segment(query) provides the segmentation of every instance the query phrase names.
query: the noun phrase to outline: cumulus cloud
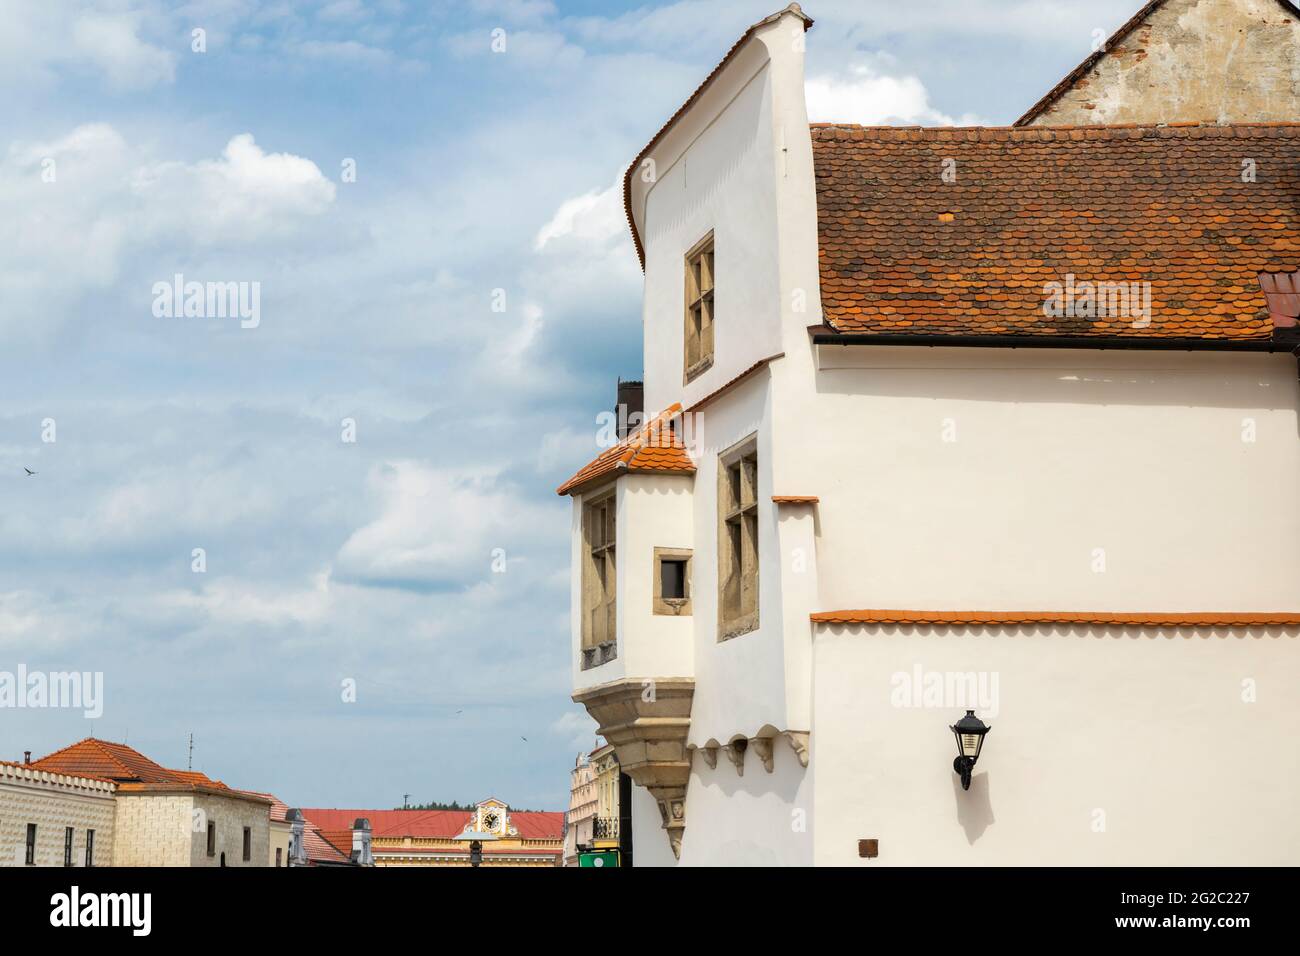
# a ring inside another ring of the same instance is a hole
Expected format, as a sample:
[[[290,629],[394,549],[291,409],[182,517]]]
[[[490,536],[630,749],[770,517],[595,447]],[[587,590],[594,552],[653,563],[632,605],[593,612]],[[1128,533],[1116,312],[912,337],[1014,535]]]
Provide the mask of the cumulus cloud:
[[[540,251],[556,240],[570,238],[586,243],[604,243],[613,237],[624,235],[626,225],[622,204],[622,174],[606,189],[595,189],[563,201],[549,221],[541,227],[533,240],[534,251]]]
[[[127,9],[116,3],[66,0],[45,0],[39,3],[13,3],[4,5],[5,29],[0,31],[0,84],[23,82],[52,83],[61,69],[89,75],[117,93],[138,91],[174,81],[177,54],[140,35],[146,19],[142,11]]]
[[[256,239],[293,234],[305,219],[322,214],[335,199],[336,187],[311,160],[287,153],[265,153],[250,133],[243,133],[230,138],[219,159],[187,163],[171,161],[151,163],[138,168],[131,182],[131,193],[141,204],[141,216],[150,232],[179,229],[203,243],[232,239]]]
[[[491,472],[439,469],[422,461],[393,461],[371,469],[368,485],[379,506],[379,516],[352,534],[339,551],[335,569],[340,578],[368,585],[435,591],[460,588],[485,578],[492,570],[495,548],[504,550],[499,556],[509,569],[510,553],[506,546],[551,531],[563,533],[554,513],[537,508]]]
[[[916,76],[891,76],[879,72],[870,65],[858,64],[843,76],[811,76],[805,83],[809,119],[813,122],[835,122],[866,125],[975,125],[978,121],[969,114],[956,119],[934,108],[924,84]]]

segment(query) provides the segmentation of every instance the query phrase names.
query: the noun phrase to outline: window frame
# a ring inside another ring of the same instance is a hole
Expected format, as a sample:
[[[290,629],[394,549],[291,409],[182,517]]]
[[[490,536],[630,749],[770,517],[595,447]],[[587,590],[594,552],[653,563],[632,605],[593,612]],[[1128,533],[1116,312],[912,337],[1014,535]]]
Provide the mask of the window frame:
[[[722,642],[753,631],[759,628],[761,544],[759,503],[761,499],[757,434],[741,440],[719,454],[717,510],[718,542],[718,641]],[[738,589],[733,599],[729,594],[736,577],[734,588]],[[746,575],[753,575],[747,586]],[[733,487],[733,471],[737,479]]]
[[[94,851],[95,829],[86,829],[85,856],[85,867],[90,868],[94,867]]]
[[[35,860],[37,840],[37,824],[33,823],[28,823],[26,828],[25,847],[25,865],[35,865]]]
[[[716,260],[714,231],[711,230],[688,250],[684,258],[683,384],[688,384],[713,366],[716,335]],[[694,315],[698,307],[700,316],[697,330]],[[697,261],[700,269],[697,276]]]
[[[693,551],[689,549],[655,547],[653,551],[652,613],[656,615],[688,616],[692,614]],[[684,562],[683,598],[664,598],[662,591],[662,564],[667,561],[679,561]]]
[[[581,646],[583,671],[617,658],[618,543],[617,522],[617,487],[611,487],[583,497],[581,505],[582,573],[581,591],[582,605]],[[599,538],[594,534],[595,526],[594,515],[599,511],[602,518]],[[599,615],[604,617],[604,626],[599,630],[595,624]],[[598,574],[598,560],[605,574]]]
[[[251,827],[245,826],[243,829],[243,834],[242,857],[243,861],[247,862],[251,861],[252,857]]]
[[[207,824],[206,839],[206,856],[211,858],[216,856],[216,824],[214,820],[208,820]]]
[[[64,858],[63,867],[73,867],[73,852],[75,837],[75,827],[65,826]]]

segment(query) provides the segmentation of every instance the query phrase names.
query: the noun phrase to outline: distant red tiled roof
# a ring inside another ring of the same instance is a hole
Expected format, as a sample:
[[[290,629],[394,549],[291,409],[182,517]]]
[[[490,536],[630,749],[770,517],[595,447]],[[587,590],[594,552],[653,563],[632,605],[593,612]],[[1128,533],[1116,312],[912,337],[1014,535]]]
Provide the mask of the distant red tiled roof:
[[[127,745],[91,738],[87,738],[33,762],[30,767],[54,772],[95,777],[117,782],[119,793],[137,793],[154,791],[199,790],[228,794],[242,799],[265,800],[266,796],[233,789],[196,771],[171,769],[163,767]]]
[[[1062,624],[1067,625],[1104,625],[1162,627],[1177,628],[1300,626],[1300,612],[1257,613],[1053,612],[924,611],[910,610],[842,610],[813,613],[810,618],[814,623],[837,624],[954,626],[1002,626]]]
[[[1273,331],[1256,276],[1300,268],[1300,123],[1277,124],[995,128],[914,128],[817,125],[812,127],[818,210],[821,296],[825,321],[834,332],[863,334],[1014,335],[1269,340]],[[1077,282],[1150,282],[1150,324],[1133,315],[1052,317],[1044,313],[1051,283],[1064,283]],[[1244,157],[1252,159],[1255,181],[1243,182]]]
[[[567,495],[602,479],[622,473],[665,473],[694,474],[695,466],[686,449],[681,429],[681,405],[676,403],[645,423],[642,427],[622,441],[608,448],[557,489],[557,494]]]
[[[351,863],[350,853],[351,845],[350,835],[347,845],[349,849],[347,853],[326,839],[319,829],[310,825],[305,825],[303,829],[303,844],[310,864],[326,864]]]
[[[471,821],[473,815],[468,811],[305,808],[300,811],[309,822],[327,833],[350,831],[356,818],[365,818],[370,821],[372,838],[450,839],[460,834]],[[508,817],[522,839],[562,840],[564,813],[560,812],[511,812]]]

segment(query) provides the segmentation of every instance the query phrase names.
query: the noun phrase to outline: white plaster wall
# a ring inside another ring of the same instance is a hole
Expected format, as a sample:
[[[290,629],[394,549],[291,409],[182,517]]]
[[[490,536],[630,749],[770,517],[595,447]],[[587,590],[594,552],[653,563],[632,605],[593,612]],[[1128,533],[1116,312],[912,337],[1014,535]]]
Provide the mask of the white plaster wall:
[[[688,476],[630,474],[619,480],[618,577],[618,624],[620,657],[625,655],[625,674],[636,677],[691,677],[694,673],[694,615],[678,616],[654,615],[653,608],[654,551],[655,547],[693,549],[695,541],[692,504],[692,479]],[[692,561],[693,572],[698,575],[698,564]]]
[[[694,522],[697,530],[694,573],[695,649],[695,686],[689,742],[702,746],[711,740],[725,744],[737,735],[751,737],[766,725],[779,730],[792,729],[788,721],[782,596],[779,584],[781,560],[776,509],[772,502],[769,374],[763,370],[704,408],[696,428],[698,447]],[[757,435],[758,463],[759,564],[759,626],[756,630],[718,642],[718,454],[750,436]]]
[[[816,862],[820,865],[1293,865],[1300,856],[1300,819],[1293,809],[1300,778],[1300,750],[1295,745],[1295,689],[1300,683],[1300,629],[1249,633],[1185,634],[1036,629],[1017,632],[819,626],[815,642],[816,706],[812,738],[816,786]],[[962,791],[951,766],[957,749],[947,726],[962,715],[962,706],[895,707],[891,675],[923,670],[997,673],[997,709],[969,791]],[[858,859],[857,840],[879,838],[879,859]],[[1243,702],[1243,680],[1256,681],[1257,702]]]
[[[687,828],[683,840],[681,866],[807,866],[813,864],[812,799],[812,775],[802,767],[784,736],[773,742],[773,773],[766,772],[759,757],[751,750],[745,754],[743,777],[727,757],[720,753],[713,769],[696,753],[692,775],[687,794]]]
[[[716,112],[701,101],[655,154],[657,179],[647,195],[642,233],[645,255],[644,335],[645,399],[647,411],[658,411],[679,400],[687,407],[762,359],[780,351],[780,293],[774,184],[777,147],[773,133],[771,75],[766,47],[757,38],[715,84]],[[684,387],[685,254],[712,229],[715,243],[714,365]]]
[[[821,497],[819,563],[821,610],[858,608],[1127,611],[1300,611],[1300,440],[1296,360],[1287,356],[1141,352],[823,347],[821,372],[806,381],[792,381],[776,400],[801,413],[804,426],[786,434],[782,464],[791,487]],[[946,426],[955,430],[955,441],[944,441]]]

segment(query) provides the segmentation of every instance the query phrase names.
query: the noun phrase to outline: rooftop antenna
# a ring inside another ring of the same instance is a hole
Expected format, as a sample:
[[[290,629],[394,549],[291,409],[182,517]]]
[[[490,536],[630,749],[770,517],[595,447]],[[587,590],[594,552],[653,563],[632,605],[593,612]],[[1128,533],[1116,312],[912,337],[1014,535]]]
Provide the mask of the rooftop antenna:
[[[189,735],[189,741],[187,765],[187,770],[192,770],[193,737],[192,731]]]
[[[409,801],[410,794],[404,794],[404,804],[403,809],[409,809],[408,801]]]

